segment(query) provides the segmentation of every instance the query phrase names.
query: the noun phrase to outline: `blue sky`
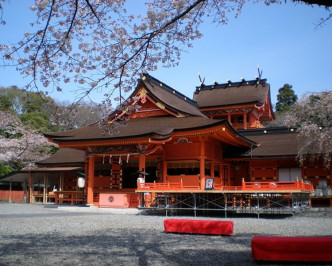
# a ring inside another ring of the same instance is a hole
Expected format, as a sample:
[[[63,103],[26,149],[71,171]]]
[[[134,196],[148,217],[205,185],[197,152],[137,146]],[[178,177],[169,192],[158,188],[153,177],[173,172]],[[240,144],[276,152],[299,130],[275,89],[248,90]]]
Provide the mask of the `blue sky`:
[[[262,3],[256,4],[246,3],[239,18],[230,17],[228,25],[217,25],[206,22],[201,30],[204,36],[193,43],[194,47],[184,53],[178,67],[166,69],[162,68],[149,74],[191,98],[196,86],[199,85],[198,71],[207,85],[215,81],[223,84],[228,78],[232,81],[240,81],[241,76],[248,80],[256,77],[258,64],[263,72],[263,76],[271,86],[271,95],[272,103],[276,104],[278,91],[285,83],[291,84],[295,92],[299,97],[306,92],[316,92],[332,90],[332,20],[321,27],[315,28],[322,17],[326,17],[328,13],[325,8],[315,6],[313,7],[302,4],[294,4],[287,0],[287,4],[266,6]],[[4,16],[7,21],[7,26],[0,26],[0,43],[14,42],[19,40],[24,31],[28,29],[28,23],[33,21],[33,13],[28,8],[32,1],[10,1],[5,10]],[[13,69],[0,67],[0,86],[7,86],[16,85],[23,88],[26,80]],[[74,101],[76,85],[72,84],[70,88],[66,88],[65,92],[53,92],[51,96],[60,101]],[[92,96],[95,101],[101,101],[102,95],[97,93]]]

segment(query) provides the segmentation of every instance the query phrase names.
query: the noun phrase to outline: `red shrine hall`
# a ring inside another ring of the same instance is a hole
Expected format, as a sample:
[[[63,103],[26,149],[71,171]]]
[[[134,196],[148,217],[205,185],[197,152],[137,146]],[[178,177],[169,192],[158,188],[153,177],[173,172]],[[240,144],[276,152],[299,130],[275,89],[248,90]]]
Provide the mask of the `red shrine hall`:
[[[259,79],[221,84],[203,85],[196,88],[192,100],[148,74],[144,74],[138,82],[136,87],[122,106],[109,115],[106,126],[98,123],[70,131],[44,134],[61,148],[58,153],[81,158],[80,170],[62,172],[54,182],[58,190],[54,192],[56,204],[66,202],[73,204],[82,202],[101,207],[120,207],[205,210],[218,210],[263,208],[267,210],[282,206],[286,208],[299,208],[308,207],[311,203],[314,187],[331,188],[330,176],[332,170],[324,168],[321,161],[309,161],[302,165],[296,160],[297,150],[297,135],[296,128],[264,128],[262,122],[274,120],[270,97],[270,86],[266,80]],[[54,164],[61,156],[56,154],[47,161]],[[80,176],[84,178],[83,188],[78,187],[77,180]],[[82,199],[82,189],[85,194]]]

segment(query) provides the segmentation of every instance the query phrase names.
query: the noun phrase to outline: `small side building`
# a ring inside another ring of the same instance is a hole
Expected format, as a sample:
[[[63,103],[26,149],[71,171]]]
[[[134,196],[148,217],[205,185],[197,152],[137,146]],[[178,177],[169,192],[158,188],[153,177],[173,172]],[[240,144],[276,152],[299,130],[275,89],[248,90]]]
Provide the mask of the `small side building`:
[[[23,169],[17,172],[11,174],[1,179],[1,182],[8,184],[8,189],[0,191],[0,199],[12,202],[27,202],[31,203],[40,202],[45,203],[54,202],[55,198],[54,190],[58,190],[69,191],[78,190],[77,183],[77,179],[80,173],[84,171],[84,163],[85,153],[79,150],[65,148],[59,150],[48,158],[42,161],[36,162],[37,168],[27,169]],[[14,185],[20,189],[13,190]]]

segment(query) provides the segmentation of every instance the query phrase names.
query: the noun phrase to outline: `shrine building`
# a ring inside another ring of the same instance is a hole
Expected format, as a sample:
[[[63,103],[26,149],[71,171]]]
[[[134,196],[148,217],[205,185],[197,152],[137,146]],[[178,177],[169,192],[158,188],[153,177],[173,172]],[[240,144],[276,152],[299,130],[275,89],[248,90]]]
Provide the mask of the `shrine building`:
[[[43,134],[60,147],[59,153],[74,154],[78,151],[82,159],[80,169],[75,172],[62,172],[55,181],[57,188],[55,192],[55,203],[69,202],[73,204],[83,202],[100,207],[118,207],[208,210],[247,209],[258,208],[305,208],[317,201],[324,199],[324,204],[331,206],[331,178],[332,168],[326,169],[320,161],[307,161],[302,165],[297,161],[298,145],[296,128],[264,128],[263,122],[275,120],[270,99],[270,85],[263,79],[235,82],[228,81],[224,84],[201,85],[197,87],[191,99],[148,74],[144,74],[127,100],[109,116],[106,126],[98,123],[70,131]],[[55,155],[43,164],[51,163],[55,166],[58,157],[62,163],[67,160],[60,156]],[[315,196],[314,188],[322,190],[324,198]],[[85,182],[83,188],[79,188],[77,181],[81,177]],[[82,199],[82,189],[85,194]]]

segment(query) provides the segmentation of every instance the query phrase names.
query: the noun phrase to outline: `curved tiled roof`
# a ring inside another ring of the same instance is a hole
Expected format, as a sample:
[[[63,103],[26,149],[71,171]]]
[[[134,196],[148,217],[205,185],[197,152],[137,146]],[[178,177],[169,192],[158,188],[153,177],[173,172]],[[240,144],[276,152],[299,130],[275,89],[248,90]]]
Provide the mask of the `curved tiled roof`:
[[[107,134],[103,134],[97,123],[75,130],[65,132],[53,133],[48,133],[44,135],[47,137],[52,138],[53,141],[58,142],[85,141],[104,140],[109,140],[138,137],[145,137],[166,138],[170,136],[174,131],[191,129],[192,130],[216,125],[224,123],[226,121],[212,120],[205,117],[182,117],[182,118],[170,116],[163,116],[161,117],[150,117],[130,119],[126,126],[122,126],[116,129],[112,135]]]
[[[163,83],[147,74],[145,74],[139,82],[135,90],[129,98],[132,99],[143,88],[147,89],[146,95],[152,99],[156,104],[160,103],[168,109],[172,115],[141,117],[132,118],[127,121],[125,126],[118,127],[110,132],[113,134],[104,134],[98,123],[93,124],[82,128],[64,132],[54,133],[45,133],[44,135],[56,143],[71,142],[80,142],[116,140],[135,138],[153,138],[163,140],[170,137],[173,132],[182,131],[190,131],[198,129],[202,129],[225,124],[234,135],[234,138],[239,138],[243,143],[252,144],[251,141],[237,134],[231,127],[226,120],[216,120],[210,119],[200,112],[199,108],[196,102],[187,98],[187,97]],[[109,116],[115,120],[109,119],[115,122],[117,113],[122,112],[118,110]]]

